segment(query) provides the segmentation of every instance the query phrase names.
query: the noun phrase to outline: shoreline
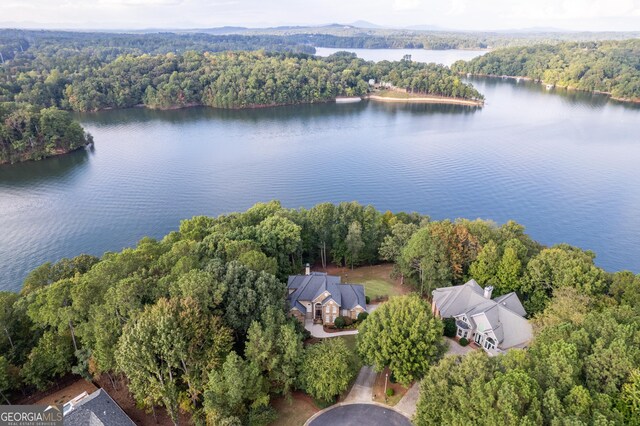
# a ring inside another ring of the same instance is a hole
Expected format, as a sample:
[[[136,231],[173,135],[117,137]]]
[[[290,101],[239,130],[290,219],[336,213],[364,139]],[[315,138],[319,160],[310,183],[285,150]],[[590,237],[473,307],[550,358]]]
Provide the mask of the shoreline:
[[[0,162],[0,167],[7,166],[24,163],[32,162],[36,162],[52,158],[59,157],[76,152],[82,149],[86,149],[95,143],[91,142],[84,145],[80,146],[74,149],[67,151],[56,152],[52,154],[44,156],[38,159],[29,158],[23,159],[18,160],[20,161],[12,162],[7,161],[3,162]]]
[[[589,90],[577,88],[573,86],[567,86],[556,84],[552,84],[553,88],[558,88],[573,91],[577,91],[586,93],[599,94],[604,95],[617,102],[640,104],[640,98],[622,98],[613,96],[610,92],[595,90]],[[542,85],[548,85],[551,83],[547,83],[543,80],[539,79],[534,79],[530,77],[522,76],[498,75],[486,74],[464,73],[458,73],[467,77],[479,77],[495,79],[506,79],[530,81]]]
[[[485,102],[481,101],[464,99],[454,98],[437,97],[433,96],[415,97],[402,98],[373,95],[366,95],[362,99],[388,103],[409,103],[432,104],[448,104],[453,105],[476,106],[483,106]]]

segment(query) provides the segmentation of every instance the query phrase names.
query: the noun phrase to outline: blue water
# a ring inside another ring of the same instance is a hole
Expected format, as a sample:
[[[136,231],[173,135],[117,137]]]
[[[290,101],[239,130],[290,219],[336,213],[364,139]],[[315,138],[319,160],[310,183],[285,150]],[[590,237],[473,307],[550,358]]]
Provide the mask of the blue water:
[[[181,219],[202,214],[213,215],[246,209],[256,202],[279,198],[286,207],[310,207],[319,202],[358,201],[384,210],[421,212],[434,218],[479,217],[501,222],[513,219],[525,225],[529,234],[546,245],[565,242],[596,251],[598,264],[609,270],[629,269],[640,273],[640,108],[608,101],[606,97],[565,91],[548,91],[539,85],[500,80],[473,80],[474,85],[488,98],[484,109],[455,106],[380,104],[366,101],[356,104],[325,104],[238,111],[198,108],[176,111],[121,110],[79,115],[83,125],[95,136],[96,148],[39,162],[0,167],[0,289],[18,290],[27,272],[42,263],[87,252],[96,255],[134,245],[144,235],[160,237],[177,228]]]

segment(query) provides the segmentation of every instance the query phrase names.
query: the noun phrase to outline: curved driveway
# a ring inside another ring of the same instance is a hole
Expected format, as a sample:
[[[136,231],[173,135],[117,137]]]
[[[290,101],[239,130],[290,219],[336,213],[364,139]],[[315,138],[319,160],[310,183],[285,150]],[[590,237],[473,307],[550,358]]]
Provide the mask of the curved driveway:
[[[394,410],[383,406],[371,404],[347,404],[345,405],[339,405],[319,413],[307,422],[306,425],[311,426],[360,426],[364,425],[371,426],[411,426],[410,422],[406,417]]]

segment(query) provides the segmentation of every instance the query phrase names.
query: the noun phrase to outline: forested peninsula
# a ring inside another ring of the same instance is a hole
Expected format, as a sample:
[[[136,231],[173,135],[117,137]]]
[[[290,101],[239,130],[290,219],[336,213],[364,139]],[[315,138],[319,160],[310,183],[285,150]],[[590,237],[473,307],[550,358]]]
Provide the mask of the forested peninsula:
[[[404,322],[398,329],[413,327],[418,317],[429,323],[429,337],[418,332],[414,339],[430,338],[428,346],[441,345],[442,323],[432,316],[428,298],[434,288],[460,284],[473,277],[481,286],[494,286],[494,296],[516,291],[535,326],[535,338],[529,348],[490,358],[481,349],[464,357],[444,357],[437,349],[420,361],[394,358],[394,375],[402,382],[423,378],[415,424],[469,424],[479,416],[491,424],[553,424],[569,420],[577,424],[627,424],[640,414],[637,403],[640,384],[640,277],[628,272],[609,273],[594,265],[594,253],[563,244],[547,248],[531,239],[517,223],[497,224],[481,220],[436,221],[416,213],[384,213],[358,203],[320,204],[308,209],[286,209],[279,202],[260,203],[243,213],[233,213],[215,218],[200,216],[181,222],[179,229],[158,240],[143,238],[135,247],[97,257],[86,255],[40,266],[27,276],[20,294],[0,291],[0,398],[14,399],[38,389],[45,389],[69,373],[127,388],[141,407],[166,412],[176,424],[179,418],[198,424],[267,425],[274,419],[273,398],[290,395],[296,388],[330,404],[358,374],[352,357],[370,360],[378,355],[370,349],[380,344],[374,325],[384,318],[374,311],[365,319],[355,349],[347,349],[339,337],[320,343],[310,340],[299,322],[286,316],[287,274],[300,273],[305,263],[355,265],[390,262],[416,294],[394,298],[379,307],[386,319]],[[479,401],[473,411],[451,409],[471,400]],[[394,346],[406,346],[405,335]],[[395,315],[406,308],[409,316]]]
[[[73,120],[68,112],[52,107],[40,109],[29,105],[10,103],[0,103],[0,164],[40,159],[70,152],[86,146],[93,142],[92,136],[84,131],[78,122]]]
[[[631,40],[548,44],[543,44],[527,47],[516,47],[496,50],[467,62],[459,61],[452,66],[453,70],[460,73],[468,73],[476,75],[522,77],[558,87],[609,94],[613,99],[631,102],[640,102],[640,38]]]
[[[331,101],[339,96],[364,96],[372,90],[369,80],[374,80],[400,91],[473,101],[480,104],[484,96],[445,66],[404,61],[375,63],[365,61],[345,52],[322,58],[298,52],[309,50],[298,44],[273,36],[156,35],[115,35],[54,32],[48,37],[20,31],[2,31],[0,35],[0,50],[6,58],[0,68],[0,102],[14,119],[19,115],[16,111],[37,111],[43,108],[56,108],[64,110],[85,111],[142,106],[158,109],[169,109],[200,105],[221,108],[247,108]],[[41,142],[40,132],[25,116],[17,127],[14,120],[4,124],[5,131],[0,135],[1,163],[41,158],[73,149],[80,143],[75,139],[55,144]],[[227,49],[249,49],[254,51],[231,51]]]

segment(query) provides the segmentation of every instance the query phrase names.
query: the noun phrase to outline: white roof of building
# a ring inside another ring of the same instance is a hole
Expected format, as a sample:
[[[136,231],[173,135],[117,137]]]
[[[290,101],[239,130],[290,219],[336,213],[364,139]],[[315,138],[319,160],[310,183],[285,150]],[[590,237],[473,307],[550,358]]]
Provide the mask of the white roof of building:
[[[456,317],[465,315],[472,328],[484,333],[492,333],[498,341],[501,348],[506,349],[516,346],[521,346],[531,340],[533,335],[531,326],[525,317],[526,312],[518,297],[514,292],[491,299],[484,297],[484,291],[474,279],[462,285],[435,289],[432,293],[434,302],[442,318]]]

